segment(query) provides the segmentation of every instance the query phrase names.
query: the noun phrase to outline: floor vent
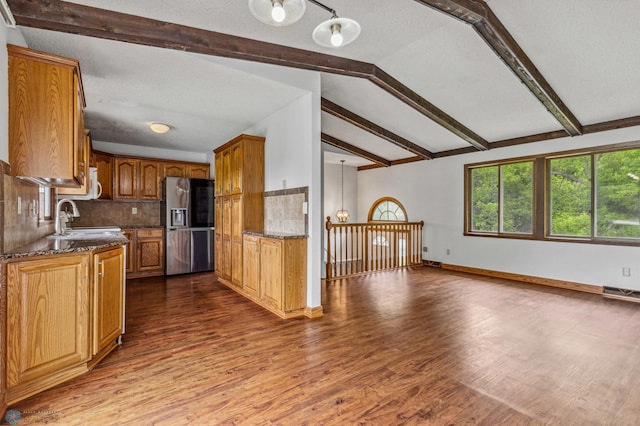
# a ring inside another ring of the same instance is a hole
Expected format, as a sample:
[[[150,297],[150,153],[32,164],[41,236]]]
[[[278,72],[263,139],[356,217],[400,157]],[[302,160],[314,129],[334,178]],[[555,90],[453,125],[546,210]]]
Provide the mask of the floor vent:
[[[640,291],[634,290],[624,289],[604,286],[603,289],[604,289],[603,294],[606,298],[608,296],[618,298],[630,300],[636,302],[640,302]]]
[[[426,266],[434,267],[439,268],[441,267],[441,262],[437,261],[427,260],[423,260],[423,265]]]

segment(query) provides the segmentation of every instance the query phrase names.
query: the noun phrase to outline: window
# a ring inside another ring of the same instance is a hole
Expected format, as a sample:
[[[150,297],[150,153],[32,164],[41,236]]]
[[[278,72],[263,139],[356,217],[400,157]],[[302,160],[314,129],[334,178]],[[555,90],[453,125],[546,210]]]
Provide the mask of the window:
[[[640,245],[640,142],[568,152],[543,155],[535,158],[509,160],[497,163],[469,165],[465,166],[465,233],[471,235],[580,241],[610,244]]]
[[[53,191],[51,187],[39,186],[38,214],[39,221],[46,221],[53,220],[53,213],[55,202],[55,197],[53,197]]]
[[[399,201],[389,197],[385,197],[374,202],[369,212],[368,221],[396,221],[407,222],[407,216],[404,208]]]
[[[496,166],[482,167],[471,169],[471,230],[478,232],[507,233],[518,233],[531,234],[533,227],[533,162],[529,161]]]

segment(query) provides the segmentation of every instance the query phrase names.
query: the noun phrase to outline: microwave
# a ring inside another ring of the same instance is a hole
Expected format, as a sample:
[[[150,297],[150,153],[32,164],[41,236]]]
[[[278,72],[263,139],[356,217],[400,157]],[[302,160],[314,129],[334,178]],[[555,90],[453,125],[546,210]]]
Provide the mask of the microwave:
[[[67,195],[59,196],[59,198],[63,198],[75,200],[89,200],[98,199],[102,192],[102,186],[98,180],[97,168],[93,167],[89,167],[89,186],[88,191],[86,195]]]

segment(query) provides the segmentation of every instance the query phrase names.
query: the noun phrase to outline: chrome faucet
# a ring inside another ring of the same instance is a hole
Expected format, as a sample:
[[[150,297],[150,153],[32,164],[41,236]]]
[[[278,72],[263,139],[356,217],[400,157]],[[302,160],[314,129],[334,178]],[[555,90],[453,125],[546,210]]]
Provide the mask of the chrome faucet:
[[[66,212],[61,212],[61,206],[66,202],[70,203],[73,209],[72,214],[73,217],[79,217],[80,215],[79,211],[74,201],[69,199],[61,199],[57,202],[55,212],[55,234],[58,235],[64,234],[66,230],[66,222],[68,222],[68,216]]]

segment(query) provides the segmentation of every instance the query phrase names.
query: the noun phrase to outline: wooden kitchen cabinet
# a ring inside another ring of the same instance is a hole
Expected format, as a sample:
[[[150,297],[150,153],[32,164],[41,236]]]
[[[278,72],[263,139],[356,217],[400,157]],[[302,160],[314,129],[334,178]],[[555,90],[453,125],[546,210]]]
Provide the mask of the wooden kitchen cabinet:
[[[215,191],[219,194],[216,198],[215,221],[216,225],[216,258],[222,260],[216,262],[215,268],[220,281],[239,289],[243,287],[243,238],[242,234],[244,230],[262,231],[264,223],[264,138],[250,135],[240,135],[222,146],[215,150]]]
[[[160,187],[160,167],[159,162],[153,161],[116,157],[114,160],[114,199],[156,200],[160,200],[161,196]]]
[[[93,161],[97,170],[98,181],[102,187],[102,192],[99,199],[113,199],[113,157],[112,155],[99,152],[94,152],[93,155],[94,160]]]
[[[260,298],[260,277],[259,273],[260,269],[260,241],[259,237],[248,235],[244,235],[243,248],[243,286],[244,290],[247,294],[256,298]]]
[[[91,152],[91,140],[90,133],[83,129],[83,138],[84,142],[82,145],[82,150],[81,154],[83,161],[78,165],[82,168],[80,174],[82,178],[82,182],[78,188],[65,188],[63,187],[58,189],[58,195],[86,195],[89,190],[89,172]]]
[[[127,278],[134,278],[164,275],[165,271],[164,238],[164,228],[143,228],[141,229],[123,229],[125,235],[130,241],[127,247],[127,260],[126,264]]]
[[[210,179],[210,165],[192,164],[188,164],[187,162],[186,167],[186,173],[188,178],[205,179]]]
[[[246,234],[243,236],[244,242],[244,256],[243,260],[244,278],[243,292],[253,300],[283,318],[288,318],[305,315],[306,299],[306,257],[307,238],[275,238]]]
[[[125,279],[124,264],[124,250],[122,246],[118,248],[97,252],[93,255],[93,293],[92,297],[93,317],[92,359],[90,366],[98,362],[117,346],[119,337],[123,333],[124,310],[124,283]]]
[[[173,162],[169,163],[162,163],[162,177],[186,177],[186,165],[183,163],[176,163]]]
[[[60,255],[14,262],[6,264],[7,307],[6,380],[7,402],[11,404],[87,371],[87,362],[90,357],[90,326],[91,316],[89,270],[89,254]]]
[[[84,130],[84,113],[85,101],[78,61],[13,45],[7,45],[8,57],[9,161],[12,175],[43,178],[54,186],[78,188],[84,180],[83,172],[85,135]]]

